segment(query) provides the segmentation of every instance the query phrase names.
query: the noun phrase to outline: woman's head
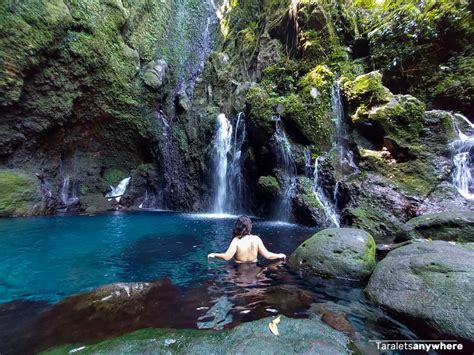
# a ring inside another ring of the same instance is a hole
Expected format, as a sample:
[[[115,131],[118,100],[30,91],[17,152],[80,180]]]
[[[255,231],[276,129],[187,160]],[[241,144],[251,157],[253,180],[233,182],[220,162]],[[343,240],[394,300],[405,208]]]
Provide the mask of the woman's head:
[[[239,216],[234,225],[232,238],[238,237],[239,239],[251,233],[252,226],[252,222],[248,216]]]

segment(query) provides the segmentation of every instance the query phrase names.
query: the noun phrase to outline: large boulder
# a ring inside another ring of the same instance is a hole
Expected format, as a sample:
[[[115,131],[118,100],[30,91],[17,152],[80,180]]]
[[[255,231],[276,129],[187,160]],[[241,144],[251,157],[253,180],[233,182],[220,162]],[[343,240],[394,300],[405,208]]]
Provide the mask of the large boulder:
[[[344,228],[329,228],[317,233],[300,245],[290,257],[289,262],[290,267],[295,270],[299,270],[309,274],[316,274],[331,277],[336,277],[352,279],[365,279],[371,274],[375,266],[375,242],[370,234],[360,229]]]
[[[38,179],[33,175],[21,170],[0,169],[0,217],[24,215],[29,215],[34,214],[34,210],[42,200]]]
[[[408,238],[430,238],[434,240],[440,240],[464,242],[474,242],[474,211],[448,211],[446,212],[436,213],[423,215],[412,219],[407,223],[408,230],[407,235]]]
[[[280,335],[276,336],[270,332],[268,325],[273,318],[265,318],[257,321],[245,323],[231,330],[219,332],[196,330],[146,329],[93,345],[85,345],[84,351],[96,353],[154,353],[207,354],[228,354],[229,351],[242,354],[308,353],[329,355],[334,354],[351,354],[350,342],[347,336],[316,319],[293,319],[282,316],[278,327]],[[51,349],[51,353],[66,353],[81,347],[76,344]]]
[[[474,251],[445,241],[427,241],[410,244],[391,251],[377,266],[369,281],[366,291],[370,299],[376,304],[399,315],[420,319],[443,336],[452,336],[465,339],[474,339]]]

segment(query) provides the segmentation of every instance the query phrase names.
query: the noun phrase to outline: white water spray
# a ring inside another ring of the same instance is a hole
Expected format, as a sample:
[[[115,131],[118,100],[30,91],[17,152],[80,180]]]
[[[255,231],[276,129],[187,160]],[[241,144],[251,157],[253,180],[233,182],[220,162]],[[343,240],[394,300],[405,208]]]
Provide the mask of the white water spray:
[[[333,225],[339,228],[340,227],[339,216],[333,203],[329,200],[324,191],[320,183],[319,170],[319,163],[320,157],[317,157],[315,161],[314,168],[313,177],[314,181],[313,186],[313,191],[319,202],[323,208],[327,221]],[[337,188],[338,184],[337,183],[334,195],[337,193]]]
[[[274,139],[275,141],[275,152],[277,159],[278,166],[282,169],[283,177],[282,175],[283,181],[282,192],[277,213],[277,217],[285,221],[289,220],[291,208],[291,200],[293,196],[296,185],[296,174],[297,176],[296,165],[293,156],[290,143],[283,126],[280,115],[274,117],[276,128]]]
[[[226,205],[227,185],[228,155],[231,149],[232,133],[232,126],[225,115],[225,114],[220,113],[217,118],[217,130],[214,145],[215,178],[215,191],[213,212],[218,213],[224,213]]]
[[[452,144],[454,152],[453,153],[453,160],[454,168],[452,177],[453,183],[461,195],[468,200],[474,200],[474,124],[470,122],[467,118],[459,114],[455,114],[453,122],[456,131],[458,135],[458,139]],[[463,131],[459,123],[464,124],[462,125],[467,128]]]
[[[115,187],[111,185],[111,187],[110,185],[111,191],[106,194],[105,197],[110,201],[115,198],[116,202],[120,202],[121,197],[123,196],[126,190],[131,179],[131,176],[120,181],[118,185]]]
[[[227,203],[227,212],[243,212],[245,207],[245,184],[242,173],[242,149],[246,136],[245,114],[241,112],[234,121],[232,142],[231,143],[231,158],[230,165],[228,169],[227,177],[229,189],[229,197]]]
[[[63,180],[63,184],[62,186],[60,195],[62,204],[65,206],[69,206],[75,204],[79,201],[74,184],[74,182],[71,186],[70,180],[70,176],[66,176]]]

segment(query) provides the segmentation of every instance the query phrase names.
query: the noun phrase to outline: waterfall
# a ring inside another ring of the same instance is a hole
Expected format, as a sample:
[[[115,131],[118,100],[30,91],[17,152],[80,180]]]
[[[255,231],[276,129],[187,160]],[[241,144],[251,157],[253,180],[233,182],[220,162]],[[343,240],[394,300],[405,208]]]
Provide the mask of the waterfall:
[[[243,212],[245,208],[245,184],[242,173],[242,149],[246,136],[245,116],[243,112],[239,113],[234,121],[233,128],[234,133],[232,137],[231,148],[231,161],[228,170],[229,197],[228,206],[227,205],[229,212]]]
[[[217,130],[213,145],[214,179],[214,204],[212,209],[214,213],[230,213],[243,212],[245,208],[245,184],[242,173],[242,149],[246,136],[245,115],[241,112],[234,118],[232,125],[224,114],[219,114],[217,118]]]
[[[120,181],[118,185],[115,187],[110,185],[111,191],[106,194],[105,197],[110,201],[115,198],[116,202],[120,202],[121,197],[123,196],[129,183],[131,179],[131,176]]]
[[[336,210],[335,204],[329,200],[325,193],[323,188],[320,183],[319,170],[319,163],[320,157],[317,157],[315,161],[314,168],[313,177],[314,181],[313,186],[313,191],[318,200],[323,208],[326,216],[327,221],[339,228],[340,227],[339,216]],[[336,195],[339,182],[338,184],[337,182],[334,194],[334,200]]]
[[[282,170],[281,179],[283,182],[282,191],[277,213],[277,218],[287,221],[290,217],[291,205],[291,200],[293,196],[296,185],[296,174],[297,176],[296,165],[293,156],[290,143],[288,139],[279,115],[274,117],[276,128],[274,139],[275,145],[275,150],[278,166]]]
[[[73,182],[72,186],[70,182],[70,177],[68,174],[63,180],[63,184],[62,186],[60,195],[61,201],[64,206],[68,206],[76,204],[79,200],[77,196],[76,186]]]
[[[337,227],[340,227],[340,217],[337,211],[339,191],[341,186],[341,182],[347,173],[358,169],[353,161],[353,152],[345,148],[344,135],[345,131],[344,124],[344,111],[341,98],[340,88],[338,83],[334,82],[332,86],[331,95],[331,109],[332,119],[334,123],[333,144],[332,150],[337,150],[339,158],[334,168],[336,183],[333,192],[328,196],[321,185],[319,170],[320,156],[315,160],[314,169],[312,173],[313,179],[313,191],[324,210],[327,222]],[[309,176],[312,174],[308,172],[308,166],[311,167],[311,156],[305,152],[305,158],[307,174]]]
[[[214,185],[215,191],[213,211],[215,213],[222,213],[226,212],[227,187],[228,154],[231,152],[232,130],[232,126],[225,115],[225,114],[220,113],[217,118],[217,130],[214,142],[214,153],[215,175],[215,180]]]
[[[454,167],[452,179],[453,179],[453,183],[461,195],[468,200],[474,200],[474,181],[473,177],[474,173],[474,124],[470,122],[467,118],[459,114],[455,114],[453,122],[456,131],[458,135],[458,139],[452,144],[453,150],[453,163]],[[463,132],[457,120],[461,121],[467,129]]]

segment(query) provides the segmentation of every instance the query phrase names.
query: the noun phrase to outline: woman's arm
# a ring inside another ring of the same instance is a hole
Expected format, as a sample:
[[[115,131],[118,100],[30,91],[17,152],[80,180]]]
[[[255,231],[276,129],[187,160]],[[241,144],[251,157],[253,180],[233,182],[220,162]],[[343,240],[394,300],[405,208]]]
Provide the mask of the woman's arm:
[[[269,251],[268,251],[260,237],[257,236],[258,240],[258,251],[264,258],[272,260],[277,259],[286,259],[286,255],[282,253],[278,254],[273,253]]]
[[[235,238],[234,238],[225,253],[210,253],[208,256],[208,258],[218,258],[222,259],[226,261],[230,260],[235,254],[237,249],[236,245],[236,241]]]

